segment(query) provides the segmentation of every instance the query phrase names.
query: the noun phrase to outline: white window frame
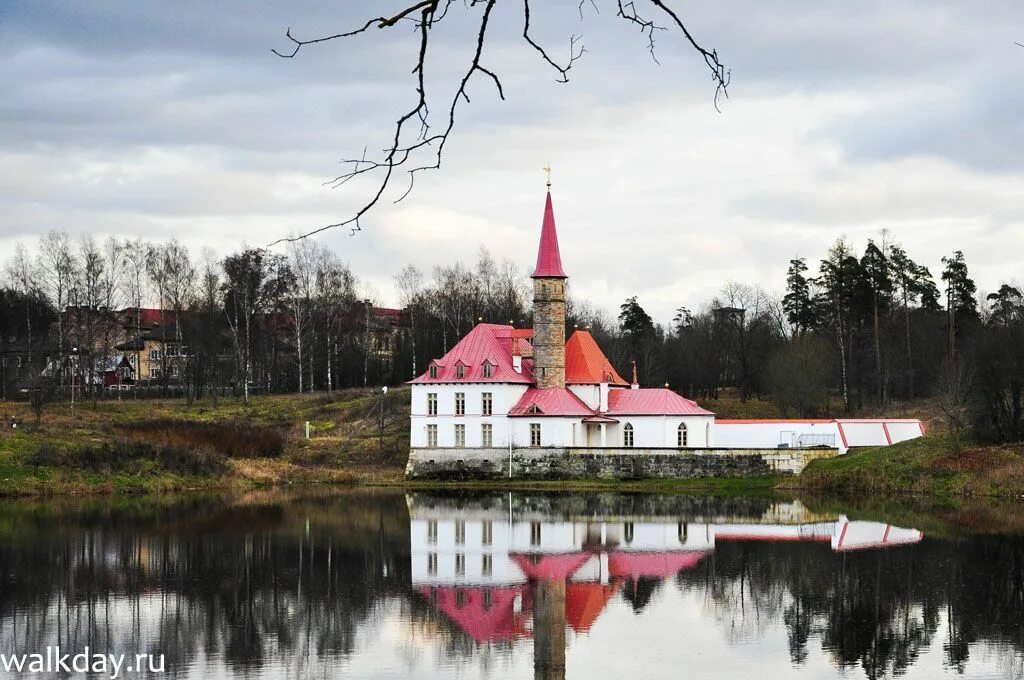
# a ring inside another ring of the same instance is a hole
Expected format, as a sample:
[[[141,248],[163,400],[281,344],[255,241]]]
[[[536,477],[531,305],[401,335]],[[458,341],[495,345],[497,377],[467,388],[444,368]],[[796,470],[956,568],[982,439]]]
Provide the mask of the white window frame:
[[[454,416],[464,416],[466,413],[466,400],[464,392],[456,392],[454,396],[455,401]]]
[[[438,432],[436,424],[427,424],[427,446],[430,448],[436,448],[438,445]]]
[[[688,429],[685,422],[679,425],[677,429],[677,447],[683,448],[688,446]]]
[[[481,426],[481,446],[484,448],[489,448],[493,447],[493,426],[489,423],[483,423]]]
[[[493,414],[493,393],[489,392],[483,392],[481,395],[481,414],[484,416],[489,416]]]
[[[436,416],[438,412],[437,405],[438,407],[438,395],[435,391],[435,393],[427,393],[427,416]]]
[[[456,424],[454,427],[454,446],[457,448],[464,448],[466,445],[465,428],[465,424]]]
[[[634,447],[634,429],[630,423],[626,423],[623,427],[622,434],[622,443],[623,447],[628,448]]]
[[[530,447],[538,447],[542,446],[542,432],[540,423],[530,423]]]

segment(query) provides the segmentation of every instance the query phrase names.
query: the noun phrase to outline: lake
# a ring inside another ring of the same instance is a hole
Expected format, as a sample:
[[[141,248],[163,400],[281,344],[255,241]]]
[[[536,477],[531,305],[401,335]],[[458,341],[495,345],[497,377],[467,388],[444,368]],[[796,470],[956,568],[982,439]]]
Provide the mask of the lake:
[[[628,494],[479,493],[470,494],[376,491],[257,492],[239,495],[162,498],[8,501],[0,504],[0,653],[52,665],[58,653],[66,654],[127,655],[117,677],[232,678],[762,678],[1024,678],[1024,539],[966,512],[953,522],[944,513],[859,511],[839,505],[763,498]],[[111,662],[90,677],[111,677]],[[143,670],[126,672],[138,653]]]

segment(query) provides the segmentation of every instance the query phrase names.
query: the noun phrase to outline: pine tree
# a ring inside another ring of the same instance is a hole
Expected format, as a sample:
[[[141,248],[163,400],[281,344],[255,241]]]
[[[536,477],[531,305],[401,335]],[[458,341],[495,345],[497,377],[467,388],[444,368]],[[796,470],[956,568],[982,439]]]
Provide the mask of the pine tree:
[[[876,402],[880,407],[886,400],[885,382],[883,377],[880,329],[880,316],[883,310],[888,308],[893,288],[889,265],[885,253],[870,239],[860,264],[864,282],[867,286],[870,297],[872,332],[875,364]]]
[[[942,262],[945,268],[941,276],[946,285],[948,329],[948,355],[951,362],[956,356],[956,341],[958,333],[979,319],[976,300],[975,301],[976,286],[969,274],[967,265],[962,251],[956,250],[951,257],[943,257]]]
[[[793,328],[793,336],[801,336],[820,324],[818,305],[812,296],[811,289],[812,280],[804,276],[808,269],[805,258],[798,258],[790,260],[786,279],[787,285],[786,294],[783,299],[783,309],[789,322]]]
[[[840,362],[842,389],[845,409],[849,410],[851,406],[849,392],[853,335],[851,318],[857,283],[860,276],[860,264],[845,239],[839,239],[829,250],[827,257],[820,263],[820,275],[816,281],[822,288],[821,294],[823,306],[826,310],[826,324],[834,332],[840,355]]]

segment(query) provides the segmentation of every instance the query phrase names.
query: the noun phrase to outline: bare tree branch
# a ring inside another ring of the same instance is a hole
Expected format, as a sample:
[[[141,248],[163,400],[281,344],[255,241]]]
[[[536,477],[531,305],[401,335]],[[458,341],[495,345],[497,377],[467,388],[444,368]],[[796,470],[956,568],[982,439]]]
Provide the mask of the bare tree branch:
[[[505,100],[504,88],[497,72],[481,63],[489,22],[497,0],[463,0],[467,11],[482,7],[477,29],[475,50],[447,107],[447,119],[436,133],[431,125],[431,112],[425,81],[430,30],[447,15],[455,0],[417,0],[393,15],[372,18],[353,30],[311,39],[297,39],[288,28],[285,35],[292,45],[291,51],[271,50],[281,58],[294,58],[302,47],[356,36],[366,32],[372,27],[388,29],[402,22],[413,22],[419,37],[417,57],[411,71],[415,76],[416,97],[413,106],[400,116],[394,124],[389,146],[381,151],[381,155],[368,157],[365,147],[360,157],[341,160],[345,170],[324,184],[334,189],[362,176],[377,176],[376,187],[369,199],[349,217],[297,236],[278,239],[269,245],[297,241],[333,228],[348,227],[352,235],[362,229],[361,220],[378,203],[393,180],[398,168],[408,175],[409,185],[394,202],[399,203],[413,191],[417,174],[422,171],[440,169],[444,148],[455,125],[459,101],[470,102],[469,84],[477,72],[494,83],[500,100]],[[586,51],[578,35],[570,35],[567,61],[558,62],[531,36],[531,0],[516,0],[522,2],[524,21],[522,37],[556,73],[556,82],[567,83],[569,72]],[[697,43],[677,14],[660,0],[647,0],[671,19],[682,32],[689,44],[701,54],[716,84],[714,104],[719,111],[719,95],[727,95],[729,73],[720,62],[715,51],[706,49]],[[619,17],[638,26],[648,39],[648,48],[654,59],[654,32],[668,30],[637,13],[635,0],[616,0]],[[578,8],[582,19],[585,0],[580,0]],[[427,152],[429,160],[420,164],[419,157]],[[589,0],[598,14],[596,0]]]

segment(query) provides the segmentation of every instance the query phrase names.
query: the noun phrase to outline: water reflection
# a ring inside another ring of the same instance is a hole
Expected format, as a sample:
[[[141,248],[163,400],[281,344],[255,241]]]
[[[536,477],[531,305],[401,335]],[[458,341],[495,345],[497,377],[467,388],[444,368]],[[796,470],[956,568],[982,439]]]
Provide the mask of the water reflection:
[[[165,654],[169,677],[544,678],[628,677],[675,678],[685,674],[720,677],[1024,677],[1024,541],[1018,536],[969,534],[948,526],[926,536],[903,521],[874,522],[763,499],[644,495],[450,495],[374,493],[266,495],[160,501],[0,504],[0,653],[28,653],[48,646]]]
[[[620,591],[636,613],[641,613],[660,583],[693,570],[723,543],[760,543],[805,542],[828,544],[832,552],[848,552],[917,544],[924,538],[921,531],[868,521],[852,521],[844,516],[823,521],[798,502],[771,505],[757,517],[752,512],[741,519],[674,514],[670,497],[663,505],[662,515],[633,516],[624,498],[620,508],[612,506],[551,519],[551,507],[546,513],[516,501],[510,493],[505,508],[489,499],[475,503],[427,497],[410,497],[412,582],[419,593],[478,644],[533,637],[535,678],[565,678],[566,629],[586,634],[614,595]],[[805,658],[802,648],[810,631],[798,633],[793,655],[798,662]],[[806,627],[807,619],[797,609],[794,620],[797,627]]]

